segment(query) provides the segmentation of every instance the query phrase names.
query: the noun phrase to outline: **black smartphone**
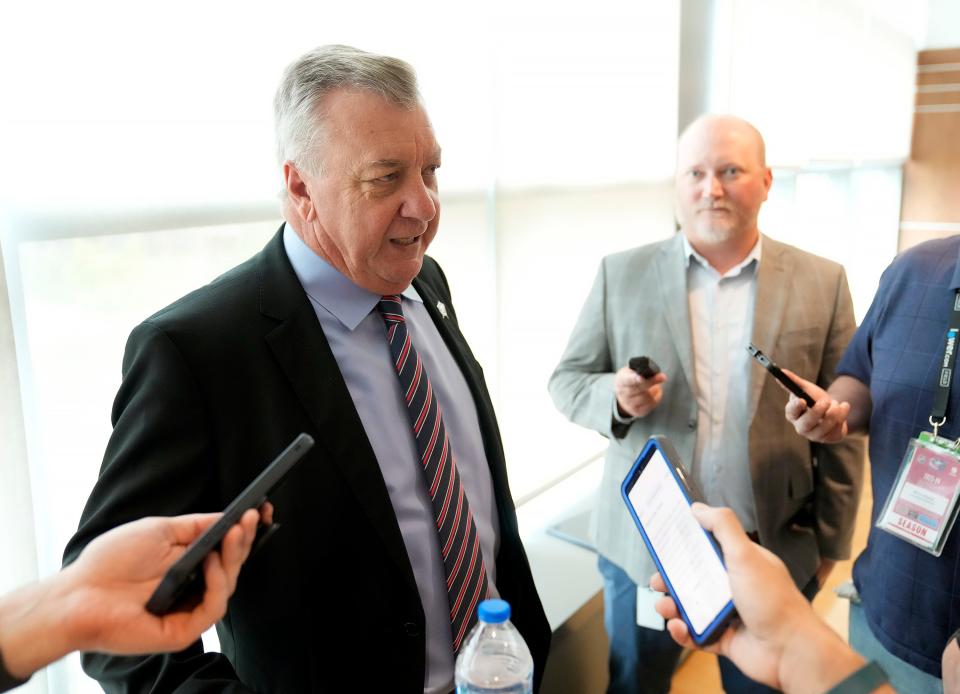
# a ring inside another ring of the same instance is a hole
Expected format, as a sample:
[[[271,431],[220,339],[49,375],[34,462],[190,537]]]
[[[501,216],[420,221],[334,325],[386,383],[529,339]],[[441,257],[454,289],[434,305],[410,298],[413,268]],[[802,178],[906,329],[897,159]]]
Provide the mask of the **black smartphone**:
[[[700,645],[708,644],[720,637],[736,614],[727,573],[720,551],[710,534],[700,526],[690,508],[693,500],[699,500],[675,449],[665,437],[655,435],[649,439],[621,485],[622,496],[694,642]]]
[[[628,367],[644,378],[651,378],[660,372],[659,366],[650,358],[646,356],[632,357],[628,363]]]
[[[771,360],[759,349],[751,343],[747,347],[748,352],[777,380],[796,396],[803,399],[809,408],[816,404],[814,399],[789,377]]]
[[[259,508],[267,499],[268,494],[278,485],[295,465],[314,444],[313,437],[302,433],[273,460],[228,506],[221,517],[192,543],[181,557],[168,570],[146,604],[146,610],[152,614],[160,616],[199,601],[204,589],[202,563],[206,556],[218,546],[229,529],[238,522],[242,515],[251,508]],[[274,532],[279,525],[274,524],[268,532]]]

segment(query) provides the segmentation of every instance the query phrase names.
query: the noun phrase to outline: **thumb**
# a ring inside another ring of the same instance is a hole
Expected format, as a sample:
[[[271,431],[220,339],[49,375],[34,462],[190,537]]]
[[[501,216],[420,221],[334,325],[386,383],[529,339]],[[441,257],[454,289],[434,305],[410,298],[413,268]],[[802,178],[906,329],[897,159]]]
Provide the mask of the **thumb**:
[[[702,527],[713,534],[725,552],[742,544],[751,542],[747,536],[735,514],[730,509],[712,507],[696,501],[691,507],[693,514]]]

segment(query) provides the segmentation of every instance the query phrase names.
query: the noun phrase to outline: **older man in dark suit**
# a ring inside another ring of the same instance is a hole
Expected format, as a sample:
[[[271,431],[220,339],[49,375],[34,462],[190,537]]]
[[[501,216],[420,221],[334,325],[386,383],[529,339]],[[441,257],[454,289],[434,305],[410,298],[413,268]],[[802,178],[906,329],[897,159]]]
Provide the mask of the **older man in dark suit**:
[[[449,692],[453,686],[453,661],[483,597],[499,595],[512,603],[515,622],[534,653],[537,676],[542,675],[550,634],[519,537],[497,424],[479,366],[459,331],[445,276],[425,252],[438,229],[440,151],[408,64],[343,46],[325,46],[291,64],[276,96],[277,137],[286,190],[284,224],[262,253],[144,321],[129,338],[113,416],[114,428],[98,481],[67,551],[68,560],[96,535],[133,517],[221,509],[301,430],[312,434],[318,444],[272,499],[284,528],[249,561],[219,632],[224,654],[204,653],[200,642],[177,654],[124,659],[89,654],[84,667],[110,691],[206,691],[337,692],[382,689],[401,692]]]

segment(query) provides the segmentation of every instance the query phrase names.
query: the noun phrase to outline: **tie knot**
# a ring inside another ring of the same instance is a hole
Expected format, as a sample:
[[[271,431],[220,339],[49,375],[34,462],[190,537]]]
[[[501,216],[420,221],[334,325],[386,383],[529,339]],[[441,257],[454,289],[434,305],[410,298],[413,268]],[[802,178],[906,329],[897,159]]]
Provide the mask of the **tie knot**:
[[[383,318],[387,324],[400,323],[405,321],[402,309],[400,295],[386,295],[381,297],[377,307]]]

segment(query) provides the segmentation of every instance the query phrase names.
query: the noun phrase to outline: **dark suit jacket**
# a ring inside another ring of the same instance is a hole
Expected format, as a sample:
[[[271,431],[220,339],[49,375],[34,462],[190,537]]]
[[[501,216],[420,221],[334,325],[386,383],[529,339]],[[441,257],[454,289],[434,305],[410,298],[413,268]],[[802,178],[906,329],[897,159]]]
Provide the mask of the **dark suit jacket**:
[[[378,688],[400,692],[422,692],[425,664],[424,612],[381,471],[316,315],[289,263],[279,232],[260,254],[149,318],[132,332],[125,351],[122,383],[111,414],[114,426],[99,477],[64,557],[70,562],[92,538],[117,525],[145,515],[169,515],[222,509],[302,430],[317,440],[314,448],[272,496],[281,529],[245,564],[227,614],[217,627],[224,655],[203,652],[199,641],[181,653],[132,658],[85,654],[83,667],[110,692],[344,692]],[[444,274],[428,257],[414,285],[464,375],[475,400],[498,508],[500,537],[495,581],[534,657],[538,681],[544,670],[550,633],[518,533],[498,428],[480,368],[458,328]],[[447,319],[437,314],[437,300],[447,305]]]

